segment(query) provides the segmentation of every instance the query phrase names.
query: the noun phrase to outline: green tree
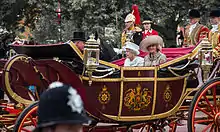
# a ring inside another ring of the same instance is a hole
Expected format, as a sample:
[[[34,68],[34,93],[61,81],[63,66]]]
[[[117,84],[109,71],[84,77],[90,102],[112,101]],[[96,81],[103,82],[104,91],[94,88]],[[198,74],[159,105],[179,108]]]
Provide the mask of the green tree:
[[[220,7],[220,2],[216,0],[156,0],[152,1],[144,0],[101,0],[61,0],[62,20],[61,25],[57,24],[57,17],[56,10],[58,6],[58,0],[9,0],[1,0],[0,3],[1,4],[0,11],[2,15],[0,16],[1,22],[1,26],[7,27],[7,29],[12,31],[16,29],[16,22],[20,19],[24,17],[26,18],[25,25],[31,25],[36,41],[43,43],[47,40],[59,40],[60,34],[62,35],[62,40],[65,41],[70,40],[72,37],[73,31],[81,30],[85,31],[89,34],[95,30],[99,32],[100,37],[104,38],[105,28],[109,26],[115,28],[114,38],[107,38],[114,41],[117,45],[120,45],[120,35],[122,30],[124,26],[124,19],[127,14],[131,12],[131,8],[132,4],[138,4],[142,19],[146,15],[152,17],[155,23],[154,27],[166,41],[167,46],[174,44],[176,33],[176,29],[179,24],[185,26],[187,22],[187,17],[189,9],[193,8],[197,8],[201,11],[203,16],[202,23],[207,24],[208,20],[208,12],[213,8]]]

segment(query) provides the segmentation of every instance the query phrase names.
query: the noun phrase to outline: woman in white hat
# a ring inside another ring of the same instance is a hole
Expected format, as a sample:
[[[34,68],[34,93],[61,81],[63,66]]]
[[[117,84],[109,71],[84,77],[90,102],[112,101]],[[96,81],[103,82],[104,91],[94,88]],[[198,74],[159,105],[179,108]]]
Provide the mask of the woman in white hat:
[[[145,59],[136,55],[139,55],[140,51],[139,53],[139,46],[131,42],[127,42],[125,43],[126,47],[125,45],[126,53],[126,59],[124,65],[125,66],[143,66],[144,60]]]
[[[143,40],[141,42],[140,46],[141,50],[146,51],[144,52],[149,52],[149,54],[145,56],[144,61],[144,66],[155,66],[160,64],[166,62],[166,54],[165,56],[162,52],[161,54],[161,50],[164,44],[163,40],[160,36],[156,35],[151,35],[153,36],[149,36]]]

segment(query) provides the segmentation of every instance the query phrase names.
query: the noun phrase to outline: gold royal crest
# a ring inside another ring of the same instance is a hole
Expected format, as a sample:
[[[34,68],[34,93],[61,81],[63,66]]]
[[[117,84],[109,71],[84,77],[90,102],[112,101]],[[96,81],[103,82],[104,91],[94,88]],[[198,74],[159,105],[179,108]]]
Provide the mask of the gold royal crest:
[[[145,87],[142,91],[142,89],[139,83],[138,86],[136,88],[132,88],[128,89],[125,93],[124,101],[124,105],[130,109],[131,110],[135,111],[139,111],[143,109],[146,109],[151,102],[152,94],[153,93],[146,88]]]

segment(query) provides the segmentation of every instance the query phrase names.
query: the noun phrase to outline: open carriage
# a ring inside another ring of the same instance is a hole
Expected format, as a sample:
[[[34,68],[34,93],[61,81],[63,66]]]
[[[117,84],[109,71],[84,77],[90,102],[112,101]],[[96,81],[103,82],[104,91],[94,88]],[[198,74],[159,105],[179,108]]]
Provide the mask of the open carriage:
[[[220,92],[219,88],[220,80],[217,76],[219,68],[219,62],[212,66],[212,54],[210,45],[206,39],[198,44],[195,48],[164,48],[163,52],[166,54],[169,60],[165,63],[154,67],[122,67],[123,59],[112,63],[99,60],[97,46],[94,41],[90,41],[86,47],[84,56],[71,41],[62,44],[46,45],[21,45],[14,43],[11,47],[18,55],[11,57],[8,61],[4,60],[0,62],[2,70],[1,74],[3,87],[10,99],[16,102],[28,106],[19,116],[14,127],[14,131],[28,131],[27,127],[32,126],[36,126],[36,121],[37,101],[40,95],[47,87],[51,83],[55,81],[60,81],[72,85],[78,91],[85,103],[86,110],[89,116],[94,119],[91,125],[85,127],[85,131],[132,131],[133,128],[141,128],[140,131],[163,130],[164,126],[169,125],[172,132],[175,131],[179,119],[185,118],[185,114],[189,109],[188,118],[188,131],[201,131],[196,126],[202,125],[202,131],[215,131],[219,129],[220,123],[219,111],[220,107],[219,96]],[[203,85],[198,87],[199,69],[202,69],[203,79],[208,81]],[[101,122],[107,123],[111,125],[105,125],[97,126]],[[201,59],[199,64],[198,56],[199,51]],[[209,60],[206,59],[209,53]]]

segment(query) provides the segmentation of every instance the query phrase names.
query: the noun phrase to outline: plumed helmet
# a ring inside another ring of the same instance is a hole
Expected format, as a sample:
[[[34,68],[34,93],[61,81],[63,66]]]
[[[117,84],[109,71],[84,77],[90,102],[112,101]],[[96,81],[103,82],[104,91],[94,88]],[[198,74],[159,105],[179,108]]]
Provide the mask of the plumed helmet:
[[[200,18],[200,12],[196,9],[191,9],[189,12],[189,17],[192,18]]]
[[[125,21],[126,22],[135,22],[135,16],[132,14],[130,13],[126,16]]]

